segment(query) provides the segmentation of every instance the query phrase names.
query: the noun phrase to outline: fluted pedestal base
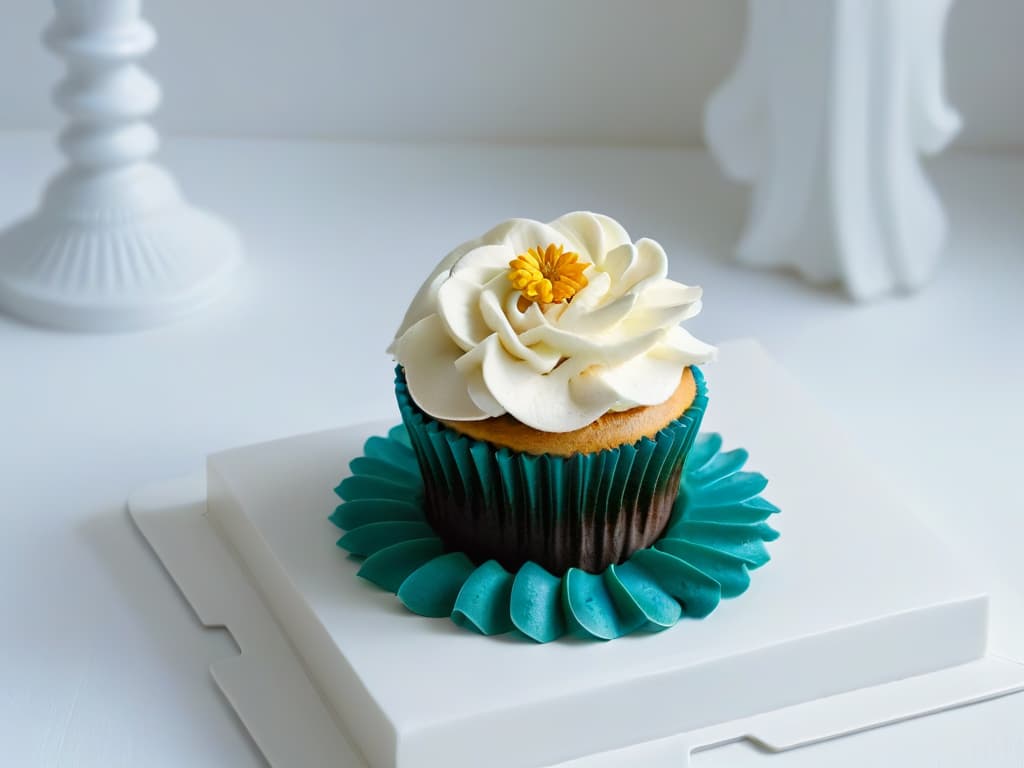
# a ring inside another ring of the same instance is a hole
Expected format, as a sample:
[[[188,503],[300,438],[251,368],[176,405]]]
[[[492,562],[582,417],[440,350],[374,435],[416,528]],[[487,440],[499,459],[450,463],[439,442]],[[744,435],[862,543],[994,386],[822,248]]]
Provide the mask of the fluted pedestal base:
[[[118,331],[167,323],[208,303],[226,287],[228,277],[241,261],[241,244],[235,232],[220,219],[186,204],[169,174],[157,165],[141,163],[99,174],[67,170],[52,181],[37,213],[0,233],[0,309],[33,323],[81,331]]]

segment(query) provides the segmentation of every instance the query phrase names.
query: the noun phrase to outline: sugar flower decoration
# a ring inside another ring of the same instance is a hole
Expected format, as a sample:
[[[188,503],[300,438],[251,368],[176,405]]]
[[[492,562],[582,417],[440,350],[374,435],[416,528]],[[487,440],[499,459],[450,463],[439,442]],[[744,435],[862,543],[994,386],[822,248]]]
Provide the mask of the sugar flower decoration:
[[[569,300],[588,283],[584,270],[591,264],[579,261],[578,253],[566,251],[562,245],[550,244],[545,248],[541,246],[531,248],[511,261],[508,277],[514,287],[521,291],[524,299],[544,304],[559,303]]]

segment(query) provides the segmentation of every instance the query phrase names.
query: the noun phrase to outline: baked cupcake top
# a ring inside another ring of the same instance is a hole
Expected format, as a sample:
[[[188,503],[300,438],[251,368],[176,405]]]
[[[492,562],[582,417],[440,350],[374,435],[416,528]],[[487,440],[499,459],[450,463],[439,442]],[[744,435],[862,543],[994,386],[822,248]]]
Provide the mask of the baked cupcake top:
[[[609,412],[661,404],[674,395],[685,367],[714,359],[715,348],[696,339],[678,324],[701,310],[702,289],[667,279],[667,255],[658,243],[645,237],[633,243],[625,229],[610,217],[587,212],[571,212],[547,224],[525,218],[505,221],[479,238],[460,245],[441,261],[416,294],[390,349],[404,369],[410,394],[422,411],[445,421],[475,421],[508,414],[529,427],[546,432],[568,432],[585,427]]]

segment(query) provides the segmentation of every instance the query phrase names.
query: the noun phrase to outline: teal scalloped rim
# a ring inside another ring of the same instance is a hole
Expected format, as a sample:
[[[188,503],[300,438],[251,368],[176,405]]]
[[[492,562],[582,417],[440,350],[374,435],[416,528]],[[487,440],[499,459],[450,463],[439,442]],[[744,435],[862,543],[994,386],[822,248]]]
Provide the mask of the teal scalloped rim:
[[[529,561],[513,574],[492,559],[476,566],[464,552],[447,551],[424,517],[421,472],[404,425],[397,425],[387,435],[368,438],[362,455],[350,461],[351,474],[334,490],[343,501],[328,519],[346,532],[336,543],[362,562],[357,575],[394,594],[413,613],[428,617],[449,617],[455,624],[488,636],[516,631],[541,644],[570,634],[609,641],[639,630],[659,631],[675,625],[683,617],[697,619],[707,617],[723,599],[737,597],[749,588],[751,572],[770,560],[765,544],[780,536],[766,521],[780,510],[760,496],[768,482],[761,473],[742,471],[749,454],[742,448],[722,452],[722,438],[717,433],[699,435],[685,460],[680,490],[670,523],[652,547],[636,551],[627,561],[596,575],[573,567],[560,577]]]

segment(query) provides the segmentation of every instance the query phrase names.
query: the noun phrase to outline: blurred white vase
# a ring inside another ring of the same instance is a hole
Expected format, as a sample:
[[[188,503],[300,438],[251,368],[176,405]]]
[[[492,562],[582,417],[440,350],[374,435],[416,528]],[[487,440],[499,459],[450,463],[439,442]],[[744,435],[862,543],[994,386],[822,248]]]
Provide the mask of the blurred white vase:
[[[752,185],[752,206],[736,257],[753,266],[791,266],[813,283],[842,283],[853,298],[862,300],[921,287],[933,273],[948,231],[941,204],[920,167],[919,154],[940,152],[958,131],[962,121],[945,101],[942,49],[945,22],[952,0],[750,0],[746,46],[734,74],[711,98],[705,116],[705,137],[727,176]]]
[[[186,203],[170,173],[150,160],[160,140],[146,119],[160,103],[160,86],[135,63],[155,45],[155,32],[140,16],[140,0],[55,0],[56,18],[45,34],[46,43],[67,61],[67,75],[55,91],[55,102],[70,118],[58,141],[68,163],[48,184],[37,212],[0,233],[0,309],[36,323],[84,331],[115,331],[164,323],[206,304],[227,286],[231,273],[241,260],[241,245],[235,232],[221,220]]]

